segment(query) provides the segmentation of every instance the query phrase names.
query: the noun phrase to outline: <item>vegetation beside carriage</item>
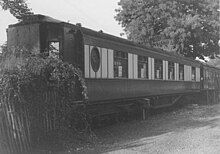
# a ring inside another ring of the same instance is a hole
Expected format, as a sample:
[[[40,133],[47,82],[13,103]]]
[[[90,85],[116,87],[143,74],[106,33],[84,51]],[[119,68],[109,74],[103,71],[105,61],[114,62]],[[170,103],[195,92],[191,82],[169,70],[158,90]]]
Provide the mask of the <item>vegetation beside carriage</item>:
[[[89,125],[85,115],[87,100],[87,90],[84,79],[80,70],[72,65],[64,62],[57,58],[49,57],[42,55],[33,55],[27,50],[14,48],[4,54],[0,67],[0,106],[1,121],[0,124],[0,146],[4,153],[23,153],[28,152],[30,148],[46,141],[51,144],[58,145],[61,147],[68,145],[67,142],[73,139],[88,137]]]

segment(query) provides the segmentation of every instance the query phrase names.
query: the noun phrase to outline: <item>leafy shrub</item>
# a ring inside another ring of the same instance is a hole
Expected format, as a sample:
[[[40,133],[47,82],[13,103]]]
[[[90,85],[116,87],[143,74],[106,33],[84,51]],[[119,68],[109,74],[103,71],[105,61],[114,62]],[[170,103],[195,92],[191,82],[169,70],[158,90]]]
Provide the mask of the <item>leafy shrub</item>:
[[[9,103],[14,106],[13,112],[17,113],[21,118],[25,117],[29,118],[25,125],[27,126],[26,130],[30,131],[30,137],[33,142],[45,140],[48,137],[55,136],[58,140],[64,138],[64,136],[75,137],[77,133],[88,130],[89,126],[87,122],[85,113],[87,102],[87,90],[83,76],[80,70],[72,65],[65,62],[59,59],[50,57],[46,57],[42,54],[36,55],[32,55],[31,52],[21,49],[14,48],[4,55],[0,67],[0,92],[2,95],[0,96],[2,108],[7,103]],[[73,135],[66,135],[67,132],[71,133]]]

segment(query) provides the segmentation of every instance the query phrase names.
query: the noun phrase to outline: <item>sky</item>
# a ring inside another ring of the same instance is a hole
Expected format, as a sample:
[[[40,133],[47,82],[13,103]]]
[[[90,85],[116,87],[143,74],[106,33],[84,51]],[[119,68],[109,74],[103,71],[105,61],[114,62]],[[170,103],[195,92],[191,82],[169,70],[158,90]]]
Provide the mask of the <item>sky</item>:
[[[116,14],[115,9],[119,8],[118,3],[121,0],[64,0],[27,0],[28,5],[32,10],[35,14],[41,14],[46,15],[65,22],[69,22],[73,24],[81,23],[83,27],[89,28],[97,31],[101,30],[106,33],[120,37],[120,33],[123,33],[122,27],[118,23],[114,18]],[[17,19],[11,15],[9,11],[4,11],[0,9],[1,24],[0,25],[0,46],[7,40],[6,32],[6,28],[11,24],[17,23]]]

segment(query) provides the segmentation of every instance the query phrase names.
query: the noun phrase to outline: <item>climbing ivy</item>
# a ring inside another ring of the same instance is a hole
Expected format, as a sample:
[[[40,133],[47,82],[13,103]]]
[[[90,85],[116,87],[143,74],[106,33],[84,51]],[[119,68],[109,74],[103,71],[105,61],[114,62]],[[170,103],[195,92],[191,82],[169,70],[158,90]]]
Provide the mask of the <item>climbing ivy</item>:
[[[15,106],[13,112],[24,115],[24,114],[28,115],[30,125],[28,129],[33,133],[31,137],[38,138],[50,134],[45,125],[42,127],[35,121],[39,121],[43,118],[48,117],[52,119],[54,128],[53,129],[53,135],[57,134],[62,137],[62,132],[68,132],[65,130],[70,130],[75,133],[78,130],[85,130],[89,128],[85,113],[87,104],[87,87],[82,73],[80,69],[75,67],[71,64],[64,62],[58,58],[48,57],[43,54],[33,55],[31,52],[24,49],[18,49],[14,48],[9,51],[2,57],[2,61],[0,64],[0,94],[1,106],[7,105],[5,103],[10,103]],[[52,125],[49,121],[47,125]],[[79,125],[81,129],[77,129]],[[8,100],[7,102],[3,100]]]

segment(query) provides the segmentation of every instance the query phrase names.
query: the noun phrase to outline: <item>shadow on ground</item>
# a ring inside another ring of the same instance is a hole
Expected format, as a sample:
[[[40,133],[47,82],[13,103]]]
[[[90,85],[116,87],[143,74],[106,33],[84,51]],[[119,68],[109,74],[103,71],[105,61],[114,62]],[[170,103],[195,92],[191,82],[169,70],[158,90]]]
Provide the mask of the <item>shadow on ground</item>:
[[[190,105],[179,110],[170,112],[171,113],[165,113],[159,114],[149,118],[145,121],[137,121],[121,124],[98,130],[95,131],[102,145],[95,153],[109,153],[113,154],[119,150],[125,149],[124,153],[126,153],[126,149],[131,149],[129,148],[137,147],[148,144],[153,144],[153,142],[162,138],[168,138],[171,134],[175,132],[179,132],[189,130],[207,128],[214,128],[220,126],[220,105],[218,104],[216,105],[206,106]]]

